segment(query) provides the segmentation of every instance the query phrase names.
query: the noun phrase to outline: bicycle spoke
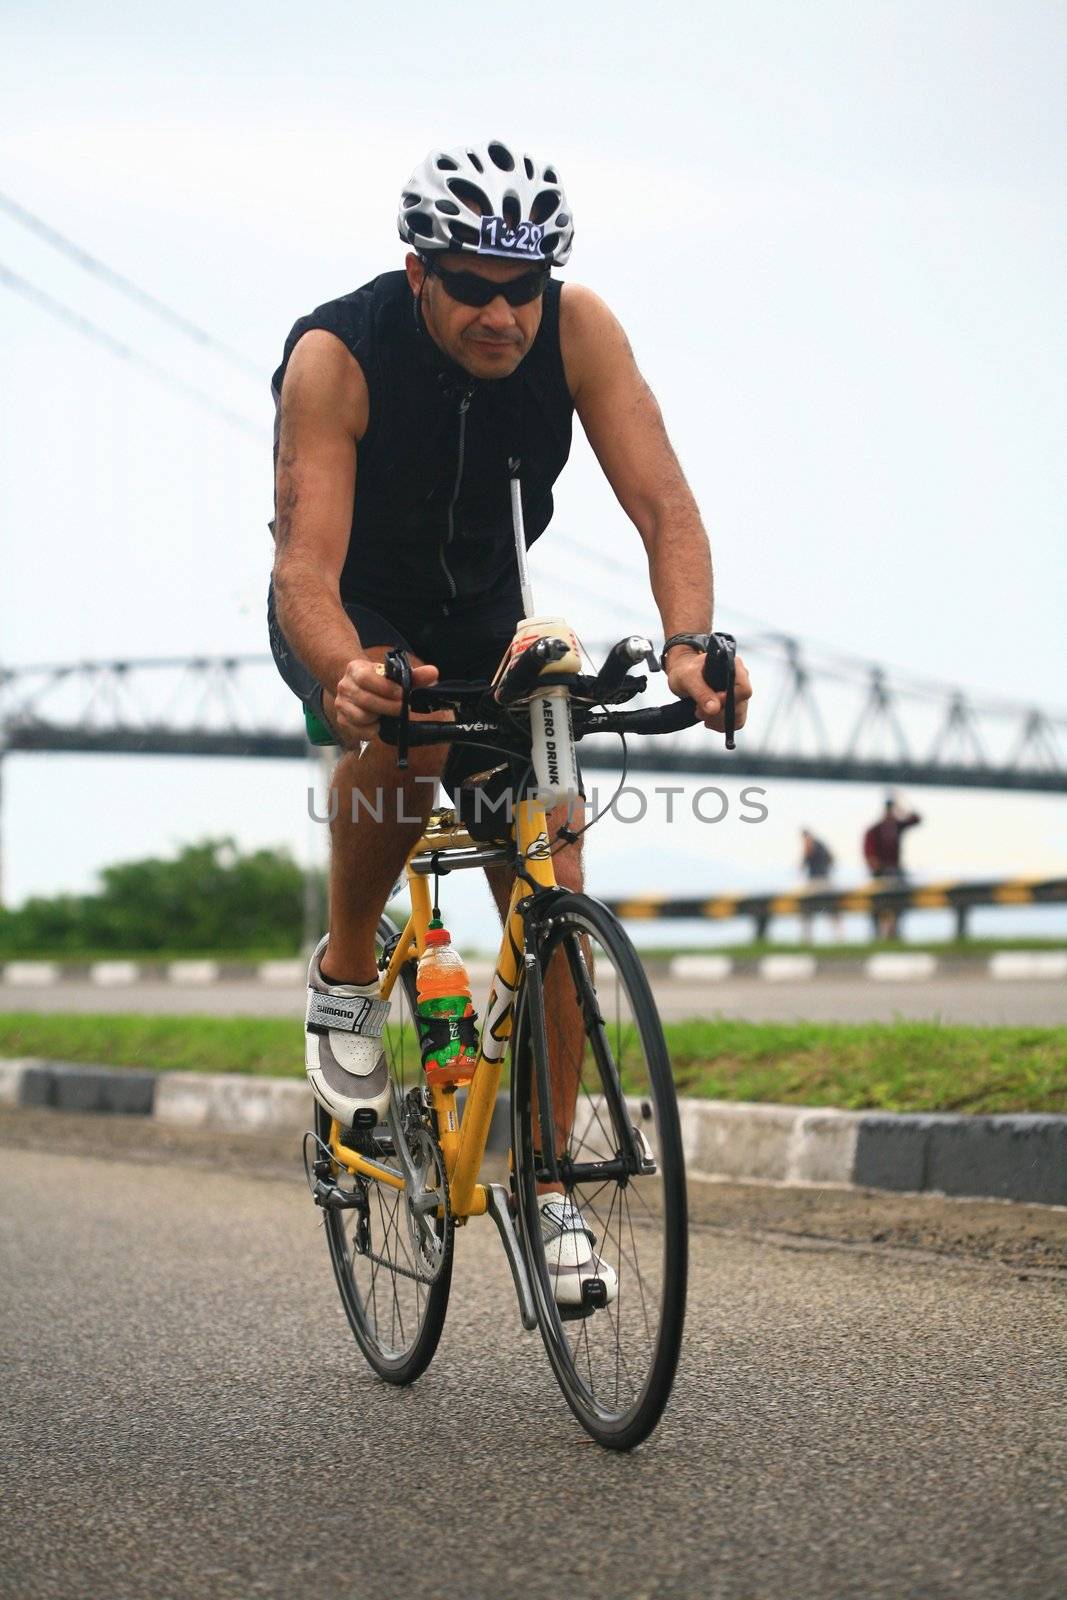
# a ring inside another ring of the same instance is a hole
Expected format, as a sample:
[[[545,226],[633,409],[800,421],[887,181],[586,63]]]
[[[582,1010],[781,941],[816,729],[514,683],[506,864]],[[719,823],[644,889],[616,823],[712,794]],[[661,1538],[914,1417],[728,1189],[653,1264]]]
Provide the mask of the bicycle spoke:
[[[647,1337],[651,1344],[651,1332],[648,1315],[647,1305],[645,1300],[643,1279],[638,1268],[636,1273]],[[635,1261],[637,1256],[637,1248],[633,1233],[633,1225],[629,1207],[629,1199],[626,1195],[625,1202],[628,1224]]]

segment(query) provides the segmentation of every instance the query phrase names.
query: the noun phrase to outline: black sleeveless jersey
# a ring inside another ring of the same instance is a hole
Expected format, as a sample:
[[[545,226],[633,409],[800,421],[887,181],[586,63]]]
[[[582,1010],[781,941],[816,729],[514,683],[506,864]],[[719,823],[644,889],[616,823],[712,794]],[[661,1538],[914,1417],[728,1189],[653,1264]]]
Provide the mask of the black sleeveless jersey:
[[[311,329],[325,329],[340,338],[360,364],[369,392],[369,425],[358,449],[351,537],[340,581],[340,598],[382,611],[445,617],[472,601],[519,593],[511,511],[509,460],[519,458],[526,543],[531,544],[546,528],[553,513],[553,486],[569,455],[573,408],[563,369],[559,330],[560,283],[550,280],[544,295],[541,327],[515,374],[500,380],[476,380],[444,356],[427,333],[404,272],[395,270],[319,308],[295,324],[285,344],[283,359],[272,381],[277,405],[286,366],[298,339]]]

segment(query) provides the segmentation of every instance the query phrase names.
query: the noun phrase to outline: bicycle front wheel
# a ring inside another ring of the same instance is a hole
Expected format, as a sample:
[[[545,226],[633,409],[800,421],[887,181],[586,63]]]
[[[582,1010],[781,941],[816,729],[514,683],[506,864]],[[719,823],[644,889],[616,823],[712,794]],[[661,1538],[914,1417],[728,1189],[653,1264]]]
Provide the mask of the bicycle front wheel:
[[[366,1360],[383,1379],[398,1385],[411,1383],[425,1370],[436,1350],[444,1324],[452,1273],[452,1230],[449,1221],[418,1214],[406,1192],[376,1181],[350,1176],[335,1168],[335,1181],[345,1193],[361,1203],[349,1209],[326,1209],[323,1221],[336,1281],[351,1329]],[[392,1082],[393,1112],[389,1127],[374,1130],[375,1151],[384,1164],[396,1167],[395,1129],[400,1128],[428,1189],[445,1185],[444,1174],[432,1172],[433,1144],[412,1130],[409,1101],[422,1082],[421,1058],[415,1029],[416,998],[413,962],[403,967],[392,994],[392,1009],[381,1038]],[[324,1145],[328,1142],[332,1119],[316,1104],[316,1133]],[[383,916],[378,935],[378,956],[396,935],[391,923]]]
[[[585,895],[569,893],[549,902],[538,923],[538,948],[544,996],[544,1033],[538,1025],[536,987],[524,984],[515,1026],[512,1079],[512,1141],[516,1198],[542,1336],[565,1399],[584,1427],[602,1445],[620,1450],[634,1447],[654,1429],[667,1403],[676,1370],[684,1322],[687,1273],[687,1210],[683,1154],[676,1097],[662,1028],[645,972],[624,930],[607,908]],[[557,1161],[563,1193],[579,1210],[588,1230],[597,1284],[580,1293],[572,1271],[565,1286],[559,1242],[540,1214],[544,1195],[552,1192],[542,1153],[542,1127],[537,1103],[536,1040],[547,1041]]]

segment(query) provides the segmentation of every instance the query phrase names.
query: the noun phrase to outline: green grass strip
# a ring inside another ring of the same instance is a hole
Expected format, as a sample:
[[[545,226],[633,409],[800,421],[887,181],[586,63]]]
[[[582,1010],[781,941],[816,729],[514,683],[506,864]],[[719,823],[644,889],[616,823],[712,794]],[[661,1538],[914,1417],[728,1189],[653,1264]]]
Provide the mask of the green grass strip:
[[[680,1094],[721,1099],[888,1111],[1038,1112],[1067,1114],[1067,1028],[964,1027],[914,1022],[894,1024],[755,1024],[730,1020],[667,1024],[665,1030]],[[303,1027],[299,1020],[86,1014],[0,1013],[0,1054],[160,1069],[299,1077],[303,1069]],[[414,1038],[405,1041],[415,1060]]]
[[[212,1073],[243,1073],[267,1076],[299,1076],[303,1070],[304,1029],[302,1019],[222,1018],[199,1016],[11,1012],[0,1014],[0,1056],[31,1057],[158,1070]]]
[[[893,1024],[752,1023],[724,1021],[668,1024],[666,1031],[679,1093],[692,1096],[861,1110],[1067,1113],[1067,1028],[977,1027],[906,1021]]]

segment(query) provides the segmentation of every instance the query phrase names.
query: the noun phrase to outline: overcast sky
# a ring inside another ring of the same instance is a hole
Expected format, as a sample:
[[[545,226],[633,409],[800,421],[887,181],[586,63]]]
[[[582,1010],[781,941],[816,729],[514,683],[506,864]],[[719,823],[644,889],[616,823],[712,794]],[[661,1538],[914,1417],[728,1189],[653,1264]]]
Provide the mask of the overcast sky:
[[[723,625],[732,611],[933,676],[1063,707],[1065,330],[1063,205],[1065,8],[1047,3],[755,3],[511,8],[473,4],[247,6],[8,3],[0,52],[0,189],[249,357],[261,376],[246,379],[104,287],[0,213],[0,263],[252,423],[242,433],[0,287],[5,366],[0,494],[5,538],[0,654],[6,663],[76,657],[262,650],[270,548],[269,375],[295,317],[402,260],[393,217],[402,180],[430,146],[502,135],[557,162],[578,223],[568,277],[594,286],[619,313],[658,397],[712,533]],[[101,862],[215,831],[306,849],[302,779],[293,766],[25,757],[5,762],[5,898],[88,883]],[[601,840],[602,889],[651,887],[650,849],[677,882],[790,882],[800,822],[827,828],[851,874],[874,792],[778,785],[763,829],[678,827],[665,845],[631,829]],[[586,636],[610,636],[640,620],[657,632],[636,537],[581,442],[561,483],[555,531],[607,552],[634,580],[572,553],[560,575],[548,533],[535,563],[539,604],[560,603]],[[932,793],[911,854],[920,873],[1067,870],[1060,803]]]

